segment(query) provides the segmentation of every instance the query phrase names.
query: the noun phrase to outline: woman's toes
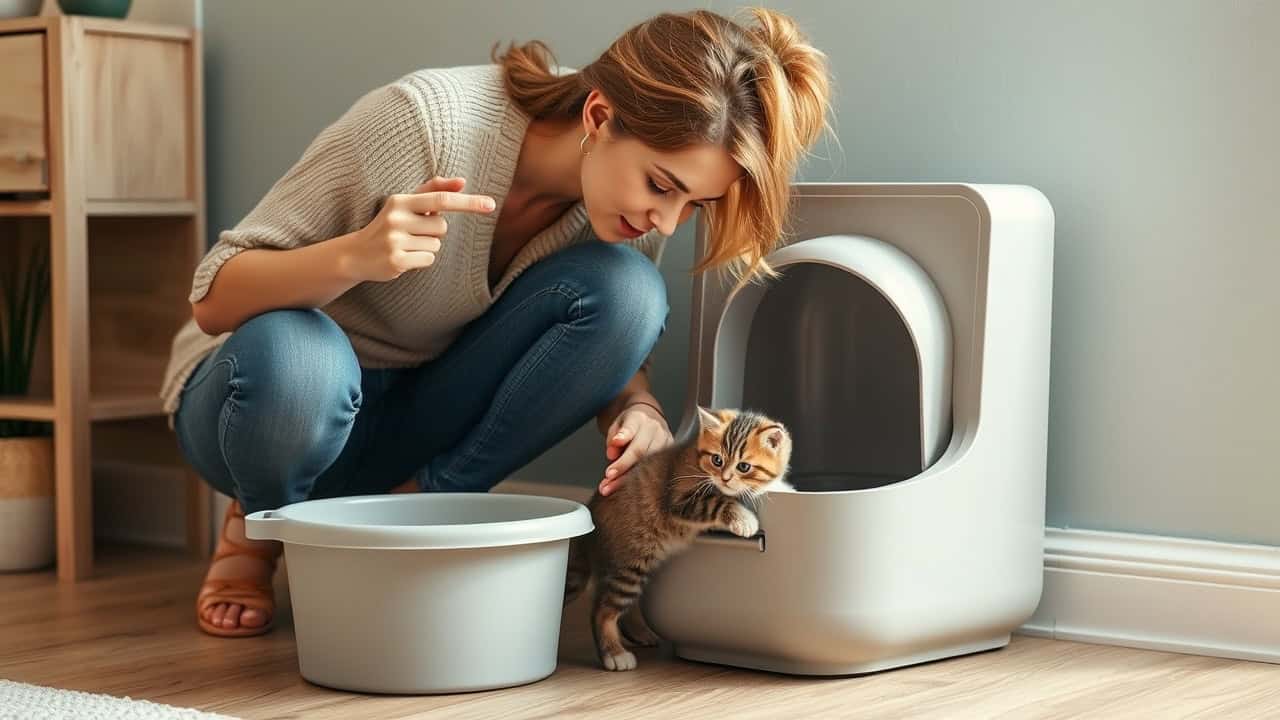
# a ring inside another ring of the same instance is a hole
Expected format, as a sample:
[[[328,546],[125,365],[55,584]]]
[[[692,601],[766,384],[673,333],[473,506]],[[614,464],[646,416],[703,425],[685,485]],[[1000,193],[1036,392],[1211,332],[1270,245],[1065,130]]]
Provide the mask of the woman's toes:
[[[229,604],[226,612],[223,618],[222,627],[231,629],[236,628],[239,624],[239,619],[243,606],[236,604]]]
[[[217,603],[205,609],[203,616],[206,621],[215,626],[227,629],[234,629],[238,627],[247,627],[254,628],[263,626],[270,620],[270,615],[266,612],[256,608],[246,607],[240,604],[232,603]]]

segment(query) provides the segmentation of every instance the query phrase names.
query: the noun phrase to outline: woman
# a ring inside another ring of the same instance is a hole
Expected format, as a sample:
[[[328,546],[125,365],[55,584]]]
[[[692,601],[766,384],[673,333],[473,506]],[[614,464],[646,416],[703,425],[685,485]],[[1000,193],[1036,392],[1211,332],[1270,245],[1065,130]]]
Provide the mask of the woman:
[[[399,491],[486,491],[593,417],[606,437],[607,468],[600,487],[607,495],[638,458],[673,441],[666,418],[649,388],[645,366],[668,314],[663,280],[655,266],[666,238],[699,207],[710,225],[709,253],[695,270],[726,266],[741,280],[769,272],[763,260],[781,233],[795,164],[825,126],[829,85],[823,55],[807,44],[788,17],[756,8],[746,26],[707,11],[661,15],[627,30],[598,60],[577,72],[559,72],[541,43],[513,46],[491,66],[420,70],[367,94],[324,131],[238,226],[223,233],[194,272],[193,319],[176,337],[163,392],[182,449],[195,469],[217,490],[234,498],[196,608],[200,628],[221,636],[255,635],[270,629],[274,607],[270,584],[280,543],[245,540],[242,514],[314,498]]]

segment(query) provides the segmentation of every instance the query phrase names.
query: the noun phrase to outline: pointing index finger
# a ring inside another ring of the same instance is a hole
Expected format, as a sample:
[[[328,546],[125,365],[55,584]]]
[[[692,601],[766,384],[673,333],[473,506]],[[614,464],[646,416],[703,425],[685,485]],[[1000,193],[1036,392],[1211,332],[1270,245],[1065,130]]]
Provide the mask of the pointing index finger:
[[[488,196],[444,191],[436,191],[414,195],[412,202],[412,211],[420,213],[460,212],[485,213],[493,211],[496,206],[494,199]]]

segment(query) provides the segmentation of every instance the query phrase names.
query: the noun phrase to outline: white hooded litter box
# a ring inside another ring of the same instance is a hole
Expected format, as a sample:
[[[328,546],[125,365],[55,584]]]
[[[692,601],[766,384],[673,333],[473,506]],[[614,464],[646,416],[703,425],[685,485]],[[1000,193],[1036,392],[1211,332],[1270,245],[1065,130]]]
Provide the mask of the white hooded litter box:
[[[787,673],[833,675],[864,673],[1002,646],[1038,605],[1042,583],[1053,215],[1045,196],[1029,186],[800,183],[796,188],[792,237],[769,258],[782,278],[735,292],[724,276],[705,275],[694,282],[689,402],[677,436],[686,440],[697,428],[695,406],[751,408],[777,418],[793,432],[792,492],[772,492],[760,502],[761,534],[747,540],[724,534],[704,536],[658,571],[643,595],[643,610],[652,627],[684,658]]]
[[[349,497],[308,501],[246,515],[247,537],[283,541],[293,611],[300,673],[309,681],[334,688],[373,693],[447,693],[507,687],[540,680],[555,671],[570,538],[592,531],[590,512],[580,503],[555,498],[504,494],[428,493]]]

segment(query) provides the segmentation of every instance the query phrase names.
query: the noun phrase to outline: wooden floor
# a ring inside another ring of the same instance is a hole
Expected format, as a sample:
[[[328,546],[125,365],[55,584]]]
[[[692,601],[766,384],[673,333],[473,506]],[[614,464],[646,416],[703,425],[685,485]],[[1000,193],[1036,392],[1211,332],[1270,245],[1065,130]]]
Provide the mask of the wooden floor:
[[[638,671],[610,674],[596,668],[581,603],[567,609],[558,671],[546,680],[519,688],[454,696],[385,697],[350,694],[311,685],[298,676],[291,624],[286,611],[282,625],[264,638],[222,640],[201,634],[193,624],[192,603],[204,567],[178,553],[151,549],[101,548],[99,576],[79,586],[59,586],[51,572],[0,576],[0,679],[143,699],[248,718],[652,718],[1004,718],[1280,718],[1280,666],[1017,637],[1006,649],[861,677],[834,679],[799,678],[689,663],[655,650],[641,651]]]

